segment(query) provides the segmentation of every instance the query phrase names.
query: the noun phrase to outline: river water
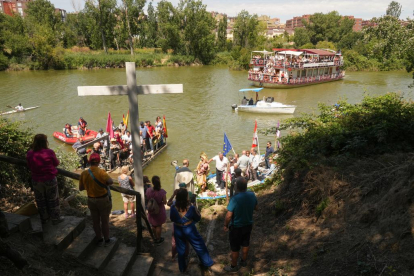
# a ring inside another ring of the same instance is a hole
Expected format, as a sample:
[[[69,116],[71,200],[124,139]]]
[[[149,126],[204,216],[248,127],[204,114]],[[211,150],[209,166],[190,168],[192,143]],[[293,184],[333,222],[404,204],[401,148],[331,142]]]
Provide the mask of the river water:
[[[389,92],[401,92],[405,98],[414,98],[414,89],[407,88],[412,78],[410,74],[403,72],[348,72],[345,80],[293,89],[264,89],[259,96],[272,96],[279,102],[298,105],[294,115],[261,115],[245,113],[236,114],[232,111],[231,105],[240,101],[243,95],[237,90],[250,87],[246,71],[230,71],[226,67],[208,66],[198,67],[166,67],[137,69],[137,84],[165,84],[180,83],[184,84],[184,94],[156,95],[139,95],[139,104],[140,120],[155,121],[156,116],[166,116],[169,137],[167,149],[144,170],[144,175],[159,175],[164,189],[171,195],[175,169],[169,164],[173,160],[178,160],[180,164],[183,158],[190,159],[190,169],[195,169],[201,151],[205,151],[210,159],[222,149],[225,131],[234,149],[239,153],[244,149],[250,149],[255,120],[257,119],[259,129],[276,126],[277,122],[304,112],[317,112],[317,106],[319,102],[334,104],[340,99],[346,99],[353,104],[360,101],[364,95],[380,95]],[[70,151],[71,147],[53,139],[53,131],[61,130],[66,122],[75,124],[80,116],[84,117],[91,129],[105,128],[109,111],[116,124],[120,123],[123,114],[128,114],[128,96],[84,97],[77,97],[77,86],[110,85],[126,85],[126,75],[124,69],[91,70],[0,72],[0,111],[7,111],[6,105],[16,106],[20,102],[24,107],[37,106],[42,107],[25,113],[8,115],[11,120],[21,120],[34,127],[35,132],[48,134],[51,148],[62,147]],[[259,133],[260,151],[263,152],[267,140],[274,141],[274,137],[265,137]],[[114,203],[114,209],[122,209],[122,201],[119,196]],[[246,93],[247,98],[255,97],[254,93]]]

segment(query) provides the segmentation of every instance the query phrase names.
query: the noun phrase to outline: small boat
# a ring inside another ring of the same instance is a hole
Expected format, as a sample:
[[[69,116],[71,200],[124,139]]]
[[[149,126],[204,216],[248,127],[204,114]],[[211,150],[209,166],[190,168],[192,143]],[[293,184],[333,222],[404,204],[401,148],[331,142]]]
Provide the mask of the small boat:
[[[282,103],[274,101],[273,97],[263,97],[263,100],[258,100],[258,93],[264,88],[255,88],[253,89],[242,89],[238,91],[242,92],[246,92],[251,91],[256,92],[256,104],[253,104],[252,99],[249,103],[245,97],[242,101],[242,104],[238,106],[235,104],[232,105],[232,108],[237,112],[249,112],[253,113],[272,114],[293,114],[295,110],[296,106],[294,105],[286,105]]]
[[[0,116],[4,115],[8,115],[10,114],[23,112],[34,109],[41,107],[39,106],[36,106],[32,107],[25,108],[22,110],[13,110],[6,112],[0,113]]]
[[[77,126],[72,126],[72,133],[73,133],[72,137],[67,137],[64,132],[66,132],[65,131],[64,127],[62,132],[55,131],[53,134],[53,137],[63,142],[68,144],[72,144],[76,143],[78,134],[77,136],[78,131]],[[94,140],[96,137],[98,133],[97,131],[87,129],[85,134],[86,135],[82,137],[84,142],[88,142]]]

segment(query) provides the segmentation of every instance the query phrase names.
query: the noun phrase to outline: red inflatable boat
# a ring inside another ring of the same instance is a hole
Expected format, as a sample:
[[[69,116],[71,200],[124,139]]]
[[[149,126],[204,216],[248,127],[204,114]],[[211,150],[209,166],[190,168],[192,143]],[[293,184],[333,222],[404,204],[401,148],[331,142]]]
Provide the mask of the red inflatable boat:
[[[70,144],[74,144],[77,140],[77,131],[76,127],[72,127],[73,136],[71,137],[66,137],[66,136],[63,129],[63,132],[59,132],[55,131],[53,134],[53,137],[65,143]],[[95,139],[98,133],[98,132],[91,130],[87,129],[84,138],[83,136],[83,141],[85,141],[87,142]]]

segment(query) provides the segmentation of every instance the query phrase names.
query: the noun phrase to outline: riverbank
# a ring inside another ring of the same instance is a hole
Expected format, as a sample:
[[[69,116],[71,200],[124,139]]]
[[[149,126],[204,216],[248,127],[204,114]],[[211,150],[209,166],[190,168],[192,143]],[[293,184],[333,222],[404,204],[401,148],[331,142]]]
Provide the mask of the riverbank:
[[[108,54],[103,51],[93,51],[88,48],[73,47],[72,49],[62,49],[54,51],[48,67],[44,68],[37,63],[32,61],[30,57],[23,58],[18,62],[14,59],[3,61],[3,65],[0,70],[11,71],[40,70],[46,69],[63,70],[74,69],[81,70],[100,69],[121,68],[125,68],[125,62],[135,62],[137,68],[141,68],[171,66],[177,67],[182,66],[198,66],[203,64],[200,60],[188,55],[180,55],[169,53],[163,53],[159,48],[136,49],[133,56],[127,50],[109,50]],[[381,63],[374,59],[369,59],[352,50],[344,51],[344,69],[351,72],[362,71],[370,72],[383,71],[396,71],[405,70],[405,65],[404,60],[397,60],[387,63]],[[240,49],[236,48],[229,52],[219,52],[211,62],[210,65],[223,65],[227,66],[232,70],[248,70],[250,61],[250,51],[244,48]]]

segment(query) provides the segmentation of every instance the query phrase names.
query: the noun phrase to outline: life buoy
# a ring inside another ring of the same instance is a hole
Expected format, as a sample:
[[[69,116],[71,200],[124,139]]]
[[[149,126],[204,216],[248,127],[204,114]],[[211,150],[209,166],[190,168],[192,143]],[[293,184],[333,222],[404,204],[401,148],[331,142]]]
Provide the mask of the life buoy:
[[[259,64],[262,65],[263,64],[263,60],[261,59],[259,59]]]
[[[286,78],[282,78],[284,79],[282,80],[283,84],[287,84],[287,79]]]
[[[289,68],[288,67],[288,71],[291,71],[293,69]]]

